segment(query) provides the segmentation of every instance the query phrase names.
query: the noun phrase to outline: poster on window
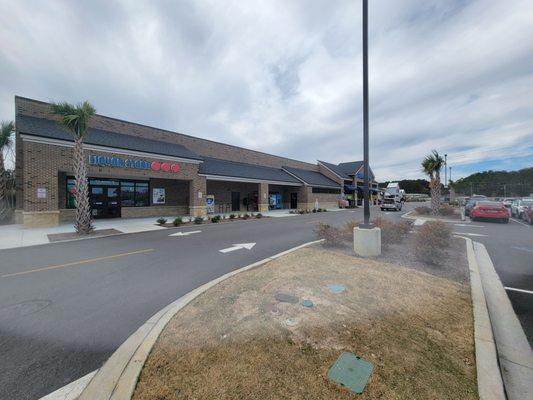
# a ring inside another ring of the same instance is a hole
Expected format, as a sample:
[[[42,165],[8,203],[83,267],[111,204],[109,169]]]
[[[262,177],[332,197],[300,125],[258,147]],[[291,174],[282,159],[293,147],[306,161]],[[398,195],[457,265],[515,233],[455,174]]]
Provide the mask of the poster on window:
[[[165,204],[166,201],[165,196],[165,188],[154,188],[153,191],[153,197],[152,202],[154,205],[158,205]]]
[[[211,214],[215,212],[215,200],[214,195],[207,195],[206,198],[206,210],[208,214]]]

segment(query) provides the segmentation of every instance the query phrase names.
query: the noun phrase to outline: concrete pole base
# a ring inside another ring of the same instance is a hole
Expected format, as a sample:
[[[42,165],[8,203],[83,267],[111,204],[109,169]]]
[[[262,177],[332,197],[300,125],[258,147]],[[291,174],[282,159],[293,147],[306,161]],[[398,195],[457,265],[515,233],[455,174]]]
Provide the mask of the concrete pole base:
[[[381,255],[381,232],[380,228],[376,227],[369,229],[363,229],[359,227],[355,227],[353,230],[354,236],[354,250],[357,255],[363,257],[375,257]]]

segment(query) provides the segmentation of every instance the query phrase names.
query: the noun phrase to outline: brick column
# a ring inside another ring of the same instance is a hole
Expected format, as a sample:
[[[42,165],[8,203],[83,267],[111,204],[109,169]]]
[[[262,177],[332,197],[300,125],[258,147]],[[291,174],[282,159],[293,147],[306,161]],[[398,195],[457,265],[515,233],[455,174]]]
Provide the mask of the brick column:
[[[201,216],[205,216],[207,214],[206,211],[205,199],[206,193],[206,178],[198,176],[193,179],[189,181],[189,213],[191,217]]]
[[[259,183],[258,186],[258,210],[261,214],[262,213],[268,212],[269,208],[269,185],[266,183]]]
[[[312,187],[310,186],[303,186],[298,188],[297,195],[297,203],[298,209],[308,210],[312,210],[314,207],[314,200],[312,197]]]

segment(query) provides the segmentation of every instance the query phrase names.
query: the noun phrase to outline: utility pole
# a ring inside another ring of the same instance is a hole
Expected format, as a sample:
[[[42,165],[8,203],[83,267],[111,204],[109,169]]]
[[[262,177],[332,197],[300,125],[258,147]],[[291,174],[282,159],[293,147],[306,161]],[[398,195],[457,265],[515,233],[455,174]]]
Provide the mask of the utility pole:
[[[362,45],[363,55],[362,53],[363,63],[363,120],[364,162],[364,222],[361,228],[370,229],[374,226],[370,222],[370,206],[369,201],[370,197],[369,162],[369,101],[368,74],[368,0],[363,0],[362,27],[363,31],[362,36],[363,41]]]
[[[447,172],[447,154],[444,154],[445,166],[445,182],[444,187],[446,188],[448,187]]]
[[[452,168],[450,165],[449,170],[449,183],[453,182],[452,181]]]

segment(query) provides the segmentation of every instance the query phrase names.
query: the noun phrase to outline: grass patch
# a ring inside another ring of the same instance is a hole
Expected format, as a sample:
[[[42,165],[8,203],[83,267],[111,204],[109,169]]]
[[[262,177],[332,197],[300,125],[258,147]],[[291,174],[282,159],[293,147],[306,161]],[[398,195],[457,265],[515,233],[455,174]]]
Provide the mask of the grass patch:
[[[330,381],[325,374],[342,351],[350,351],[375,364],[374,371],[361,399],[477,399],[471,303],[468,286],[421,272],[376,260],[366,260],[317,247],[303,249],[275,260],[266,265],[235,276],[204,293],[176,315],[169,323],[158,340],[141,374],[134,396],[136,400],[161,399],[354,399],[354,395]],[[300,304],[277,303],[274,295],[279,292],[289,293],[299,297]],[[325,286],[331,283],[344,285],[347,291],[334,295]],[[316,306],[307,309],[301,305],[303,299],[311,299]],[[287,319],[296,323],[287,325]]]

